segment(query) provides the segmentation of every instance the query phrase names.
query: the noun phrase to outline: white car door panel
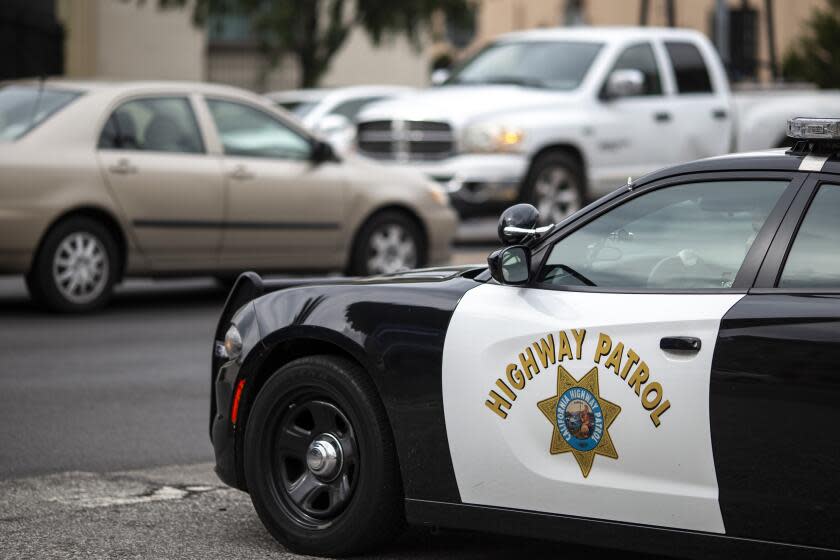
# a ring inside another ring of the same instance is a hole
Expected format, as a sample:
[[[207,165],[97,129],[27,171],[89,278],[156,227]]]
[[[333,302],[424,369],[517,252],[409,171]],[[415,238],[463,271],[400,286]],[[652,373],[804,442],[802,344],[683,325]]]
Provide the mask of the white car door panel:
[[[608,294],[484,285],[466,293],[455,312],[448,329],[443,356],[443,386],[445,421],[460,498],[467,503],[721,533],[724,529],[720,512],[708,416],[710,367],[721,317],[743,296],[738,294]],[[660,350],[660,340],[667,336],[697,337],[702,343],[698,353]]]

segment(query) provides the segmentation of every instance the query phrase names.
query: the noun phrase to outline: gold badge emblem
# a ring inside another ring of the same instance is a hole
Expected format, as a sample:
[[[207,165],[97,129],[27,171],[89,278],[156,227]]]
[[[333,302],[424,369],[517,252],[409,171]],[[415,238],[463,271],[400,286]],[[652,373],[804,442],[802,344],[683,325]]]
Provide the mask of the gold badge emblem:
[[[619,406],[600,397],[598,379],[598,368],[594,367],[578,381],[561,365],[557,367],[557,389],[555,395],[536,404],[553,426],[550,448],[551,455],[571,452],[578,464],[584,477],[590,473],[595,455],[601,455],[616,459],[618,455],[610,436],[608,429],[621,410]]]

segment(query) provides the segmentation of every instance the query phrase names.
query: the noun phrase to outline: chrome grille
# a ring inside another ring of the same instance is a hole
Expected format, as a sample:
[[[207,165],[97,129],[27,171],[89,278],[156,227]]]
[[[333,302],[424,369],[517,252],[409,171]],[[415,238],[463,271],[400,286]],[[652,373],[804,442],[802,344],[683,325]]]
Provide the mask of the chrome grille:
[[[359,153],[376,159],[404,161],[422,161],[442,159],[453,155],[455,142],[451,126],[444,122],[400,120],[387,121],[386,120],[362,122],[358,125],[357,142]]]

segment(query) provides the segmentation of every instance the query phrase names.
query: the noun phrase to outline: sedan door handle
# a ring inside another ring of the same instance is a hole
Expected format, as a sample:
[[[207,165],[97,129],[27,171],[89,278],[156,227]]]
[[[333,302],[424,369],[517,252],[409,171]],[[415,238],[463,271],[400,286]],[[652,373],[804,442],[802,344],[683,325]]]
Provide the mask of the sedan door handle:
[[[131,164],[128,159],[123,158],[118,160],[116,164],[111,166],[108,168],[111,173],[124,175],[127,174],[133,174],[137,172],[137,168]]]
[[[248,169],[244,166],[239,165],[232,170],[229,175],[232,179],[239,180],[246,180],[254,178],[254,174],[247,170]]]
[[[663,337],[660,342],[660,347],[662,350],[675,351],[679,351],[698,352],[701,348],[701,340],[695,337],[677,336],[675,337]]]
[[[662,111],[660,112],[656,112],[654,115],[654,120],[657,122],[669,122],[672,118],[670,113],[668,112]]]
[[[716,109],[712,111],[712,115],[714,119],[721,120],[725,120],[728,116],[728,114],[726,110],[722,109]]]

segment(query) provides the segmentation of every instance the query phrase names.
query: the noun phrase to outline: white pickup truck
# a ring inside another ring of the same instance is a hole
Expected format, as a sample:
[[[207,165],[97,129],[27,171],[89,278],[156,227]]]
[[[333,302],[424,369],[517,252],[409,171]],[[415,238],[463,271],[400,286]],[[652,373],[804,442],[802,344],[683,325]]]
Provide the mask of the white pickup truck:
[[[494,214],[515,200],[535,203],[546,222],[556,222],[579,208],[586,200],[612,190],[628,179],[674,163],[737,151],[749,151],[781,146],[785,140],[785,122],[796,116],[840,116],[840,92],[788,91],[732,95],[723,66],[713,46],[705,36],[692,30],[661,28],[583,28],[537,29],[504,35],[476,54],[438,86],[392,100],[369,105],[358,117],[356,148],[360,154],[384,162],[416,168],[445,185],[462,216]]]

